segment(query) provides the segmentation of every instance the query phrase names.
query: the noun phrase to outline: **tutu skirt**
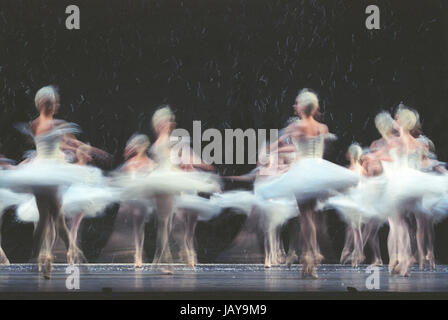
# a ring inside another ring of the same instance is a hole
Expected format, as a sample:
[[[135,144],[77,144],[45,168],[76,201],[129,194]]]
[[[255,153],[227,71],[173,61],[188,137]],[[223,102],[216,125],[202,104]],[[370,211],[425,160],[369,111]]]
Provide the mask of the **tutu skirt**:
[[[347,223],[366,221],[372,219],[387,220],[387,212],[379,206],[379,203],[384,196],[387,181],[384,176],[378,176],[364,179],[356,186],[349,189],[345,192],[331,197],[324,201],[323,207],[327,209],[331,208],[336,210]]]
[[[14,206],[18,206],[32,199],[32,196],[30,195],[20,193],[16,193],[11,191],[7,189],[0,189],[0,218],[3,213],[3,212],[7,207]]]
[[[198,214],[198,221],[207,221],[217,216],[222,212],[222,208],[217,202],[212,199],[208,199],[192,194],[183,194],[176,197],[175,202],[175,207],[179,209],[183,209],[190,210]]]
[[[399,210],[408,210],[413,211],[418,210],[419,203],[425,199],[442,199],[447,193],[447,181],[446,176],[433,173],[424,172],[410,168],[405,167],[392,170],[384,171],[387,181],[383,195],[379,202],[380,211],[393,213]]]
[[[325,160],[316,158],[308,158],[297,161],[286,173],[263,184],[257,188],[257,194],[266,199],[273,198],[280,198],[294,194],[296,198],[299,202],[326,197],[338,191],[343,190],[356,185],[360,179],[360,175],[350,170]]]
[[[142,173],[131,177],[128,173],[118,175],[111,180],[113,185],[121,188],[122,195],[123,199],[141,199],[150,198],[158,194],[171,194],[188,193],[192,194],[200,192],[212,193],[219,189],[218,176],[202,172],[160,169],[156,169],[150,173]]]
[[[36,158],[30,162],[20,166],[16,169],[4,170],[0,172],[0,188],[8,188],[16,192],[29,193],[34,193],[46,190],[48,188],[67,187],[74,183],[80,183],[89,184],[93,183],[98,175],[99,169],[68,163],[62,160],[56,159],[44,159]]]
[[[248,191],[238,190],[233,191],[229,191],[221,193],[216,193],[212,195],[211,200],[223,209],[228,208],[236,209],[243,212],[244,214],[248,215],[251,213],[253,206],[257,204],[258,200],[254,193]]]

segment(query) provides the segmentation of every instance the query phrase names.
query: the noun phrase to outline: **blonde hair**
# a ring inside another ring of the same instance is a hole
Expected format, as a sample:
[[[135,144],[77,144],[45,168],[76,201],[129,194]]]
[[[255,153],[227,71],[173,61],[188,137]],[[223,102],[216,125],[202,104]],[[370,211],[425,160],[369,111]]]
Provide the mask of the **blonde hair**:
[[[315,114],[318,111],[319,107],[319,101],[317,95],[313,92],[306,88],[300,91],[297,97],[298,101],[298,105],[303,108],[303,111],[306,116],[311,116]]]
[[[59,95],[56,88],[53,86],[46,86],[38,90],[35,96],[35,105],[38,111],[40,112],[44,112],[45,114],[49,114],[52,110],[52,109],[56,107],[59,102]]]
[[[159,124],[163,122],[174,122],[175,118],[174,114],[171,109],[169,105],[164,105],[154,112],[152,119],[152,124],[154,129],[156,129]]]
[[[135,148],[141,150],[146,150],[148,149],[150,145],[150,141],[147,135],[141,134],[134,134],[134,135],[130,137],[126,144],[126,149]]]
[[[397,111],[395,114],[398,122],[400,126],[409,131],[413,130],[417,124],[419,120],[419,117],[417,111],[411,109],[402,104],[401,103],[398,107]]]
[[[361,158],[363,152],[361,146],[357,143],[352,143],[348,149],[348,154],[349,160],[353,161],[354,162],[359,162]]]
[[[394,121],[389,112],[383,111],[376,115],[375,120],[375,125],[377,129],[382,136],[387,136],[392,132],[393,128],[393,121]]]

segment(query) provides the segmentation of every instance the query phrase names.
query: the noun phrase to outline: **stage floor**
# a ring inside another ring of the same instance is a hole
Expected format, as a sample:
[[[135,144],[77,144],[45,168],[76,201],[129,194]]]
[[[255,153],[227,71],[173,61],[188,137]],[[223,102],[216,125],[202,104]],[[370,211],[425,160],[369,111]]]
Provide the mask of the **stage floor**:
[[[195,271],[183,265],[175,265],[174,273],[170,276],[151,269],[151,265],[145,265],[143,269],[135,271],[131,264],[88,264],[79,266],[79,290],[69,290],[66,285],[68,274],[66,274],[67,264],[55,264],[51,280],[45,280],[38,274],[36,264],[14,264],[9,266],[0,266],[0,293],[2,298],[19,293],[32,294],[96,293],[107,294],[121,293],[152,294],[161,297],[191,298],[193,293],[199,298],[211,298],[225,294],[236,294],[235,298],[250,298],[295,297],[294,294],[339,293],[361,293],[365,292],[376,293],[440,293],[448,292],[448,265],[440,265],[433,271],[422,271],[414,267],[409,277],[392,276],[388,274],[387,266],[379,267],[379,290],[369,290],[366,285],[366,281],[370,274],[366,272],[367,265],[356,268],[338,265],[323,265],[318,268],[319,279],[301,279],[301,265],[294,265],[289,269],[283,266],[277,266],[267,269],[260,265],[205,264],[198,265]]]

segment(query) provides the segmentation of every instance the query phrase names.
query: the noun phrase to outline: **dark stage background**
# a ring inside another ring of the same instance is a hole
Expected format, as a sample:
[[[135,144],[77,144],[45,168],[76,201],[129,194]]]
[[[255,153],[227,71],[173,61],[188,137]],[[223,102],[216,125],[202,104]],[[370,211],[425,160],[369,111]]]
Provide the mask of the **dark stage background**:
[[[193,120],[202,120],[202,128],[281,128],[292,114],[292,105],[299,88],[308,87],[318,91],[321,101],[322,120],[340,138],[328,148],[326,159],[345,165],[345,151],[353,140],[365,145],[378,138],[372,118],[381,110],[391,110],[402,101],[420,111],[424,133],[434,141],[440,160],[448,160],[446,100],[447,84],[447,2],[442,0],[400,1],[320,1],[302,0],[144,1],[131,0],[83,1],[2,1],[0,5],[0,153],[17,160],[33,145],[13,128],[13,124],[29,120],[36,116],[33,100],[37,90],[44,85],[55,84],[60,88],[61,102],[59,117],[80,124],[83,130],[80,139],[114,154],[113,163],[97,163],[108,171],[120,164],[125,141],[135,132],[143,132],[154,138],[151,126],[151,115],[159,104],[168,103],[174,108],[179,127],[191,130]],[[199,262],[213,262],[231,244],[246,219],[240,214],[230,211],[212,221],[199,224],[196,232]],[[31,244],[33,225],[17,223],[12,209],[6,213],[2,230],[4,249],[12,262],[27,261]],[[91,262],[97,259],[113,229],[118,206],[112,206],[103,218],[84,220],[82,228],[82,248]],[[344,227],[334,212],[326,212],[327,230],[320,232],[323,250],[328,262],[336,262],[343,245]],[[441,222],[436,229],[436,252],[439,262],[448,263],[448,222]],[[76,3],[81,9],[81,30],[65,30],[65,6]],[[378,5],[381,13],[381,29],[369,31],[365,26],[365,8],[372,3]],[[253,168],[247,165],[217,166],[221,174],[242,174]],[[146,252],[149,257],[153,254],[155,224],[152,220],[147,226]],[[383,251],[386,245],[387,226],[381,232]],[[251,186],[227,184],[227,189]]]

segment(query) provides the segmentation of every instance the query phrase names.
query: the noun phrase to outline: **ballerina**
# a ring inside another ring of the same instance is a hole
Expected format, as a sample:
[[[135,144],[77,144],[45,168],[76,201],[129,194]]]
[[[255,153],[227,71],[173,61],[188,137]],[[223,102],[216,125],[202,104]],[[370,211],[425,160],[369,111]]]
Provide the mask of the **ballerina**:
[[[414,212],[423,198],[429,195],[442,198],[446,192],[446,183],[444,177],[421,171],[422,162],[426,147],[410,134],[417,124],[417,117],[415,112],[401,105],[396,112],[395,123],[398,128],[399,136],[388,140],[386,145],[378,151],[382,160],[383,171],[387,182],[380,204],[383,212],[387,214],[390,230],[388,238],[389,262],[389,271],[393,274],[399,274],[403,276],[409,276],[410,266],[415,262],[412,255],[409,226],[406,220],[406,215],[410,212]]]
[[[83,144],[75,138],[74,134],[79,132],[79,128],[75,125],[53,118],[59,107],[59,96],[55,88],[51,86],[41,88],[36,94],[35,103],[39,116],[30,123],[29,127],[21,127],[33,136],[36,146],[36,157],[12,170],[6,170],[0,177],[0,186],[9,188],[14,191],[34,194],[39,215],[39,219],[34,234],[33,251],[33,258],[37,258],[39,269],[43,274],[44,278],[49,279],[51,273],[53,258],[52,251],[56,240],[58,227],[61,222],[60,207],[61,203],[60,194],[61,187],[67,187],[75,182],[84,183],[90,178],[90,172],[81,166],[68,163],[64,158],[63,150],[74,150]],[[97,149],[91,148],[90,152],[94,153]]]
[[[362,217],[360,213],[349,210],[349,212],[343,211],[342,212],[347,224],[345,241],[340,260],[341,264],[345,264],[350,259],[353,267],[356,267],[363,262],[365,258],[363,254],[362,221]],[[350,162],[349,169],[358,173],[362,176],[367,175],[361,164],[362,149],[356,142],[348,148],[347,156]]]
[[[298,207],[292,193],[289,197],[282,196],[282,197],[266,199],[259,195],[257,189],[262,188],[264,184],[284,173],[288,168],[291,157],[289,153],[284,150],[278,154],[278,160],[274,154],[269,155],[264,152],[260,153],[256,169],[242,176],[228,176],[224,178],[239,181],[254,181],[254,192],[246,191],[232,191],[219,195],[221,206],[237,208],[241,210],[251,218],[255,217],[259,221],[258,226],[263,234],[264,252],[265,259],[264,264],[265,268],[271,268],[272,265],[277,265],[286,262],[286,255],[281,238],[281,229],[284,224],[291,219],[299,215]],[[290,257],[291,262],[294,259]]]
[[[86,145],[80,145],[75,151],[76,160],[75,164],[81,166],[85,166],[87,170],[91,170],[89,183],[75,183],[69,186],[62,196],[61,212],[64,214],[60,218],[68,217],[70,220],[70,227],[69,232],[70,238],[67,256],[67,264],[78,264],[81,260],[86,260],[82,252],[77,245],[78,239],[78,232],[82,221],[84,217],[92,218],[104,213],[106,206],[114,202],[118,193],[115,189],[107,185],[106,180],[98,168],[88,165],[92,158],[89,154],[91,146]]]
[[[161,270],[165,273],[171,274],[173,269],[172,264],[172,257],[169,242],[169,236],[171,232],[174,212],[174,196],[181,193],[214,192],[220,188],[217,182],[217,176],[203,172],[182,170],[178,164],[172,160],[172,156],[178,157],[172,143],[171,134],[175,127],[175,117],[170,107],[165,105],[160,107],[154,114],[152,120],[153,127],[157,137],[151,149],[153,155],[157,165],[154,171],[150,173],[145,181],[147,187],[154,195],[154,199],[156,208],[157,226],[156,250],[153,263],[156,267],[160,262],[165,261],[169,265]]]
[[[180,236],[180,248],[181,256],[186,262],[188,266],[194,269],[197,262],[197,256],[194,243],[194,238],[196,226],[198,221],[207,221],[215,217],[220,214],[222,210],[215,202],[200,196],[196,193],[184,193],[176,197],[175,203],[176,211],[176,217],[181,223],[183,227]],[[185,139],[179,155],[181,160],[180,167],[182,170],[190,172],[194,171],[198,172],[205,171],[214,172],[214,167],[204,162],[200,158],[190,147]]]
[[[135,254],[134,255],[134,265],[135,269],[140,269],[143,265],[143,247],[145,236],[145,223],[149,218],[153,211],[153,204],[150,198],[143,198],[130,192],[125,194],[122,198],[124,208],[131,214],[132,218],[134,237]],[[138,134],[131,137],[127,142],[124,155],[127,160],[121,169],[130,179],[127,183],[132,183],[135,177],[135,176],[148,174],[155,167],[155,163],[148,155],[148,150],[150,146],[149,138],[146,135]]]
[[[388,141],[396,137],[398,133],[394,125],[394,121],[388,112],[380,112],[375,118],[375,124],[376,128],[380,134],[381,138],[372,142],[366,154],[362,156],[362,165],[368,177],[378,177],[383,174],[383,169],[380,158],[377,152],[386,146]],[[387,221],[385,217],[377,212],[378,213],[370,215],[365,224],[362,232],[363,242],[363,249],[368,244],[372,251],[373,255],[373,260],[372,265],[382,266],[383,262],[381,256],[379,237],[378,233],[380,229]],[[376,191],[377,197],[372,194],[371,198],[377,198],[381,196],[380,187]],[[377,181],[383,179],[380,177]]]
[[[441,198],[437,196],[427,195],[422,198],[417,208],[414,212],[416,223],[417,258],[420,269],[424,269],[427,263],[430,269],[435,269],[434,242],[434,224],[444,218],[448,212],[448,197],[444,196]],[[420,135],[417,139],[426,146],[426,151],[423,155],[422,167],[421,170],[425,172],[431,172],[440,175],[447,175],[447,171],[445,168],[445,164],[437,160],[435,153],[435,148],[433,142],[428,138],[422,135]]]
[[[357,184],[360,178],[359,174],[322,159],[324,148],[324,143],[327,138],[331,137],[327,126],[315,120],[319,112],[319,104],[317,95],[307,89],[299,92],[294,107],[295,111],[301,118],[300,122],[291,124],[286,130],[285,135],[280,137],[278,141],[283,141],[287,137],[291,137],[296,155],[296,160],[286,173],[259,188],[260,195],[266,198],[294,194],[298,204],[300,213],[302,245],[301,261],[303,265],[302,273],[304,277],[317,278],[317,265],[324,259],[320,252],[317,240],[317,233],[315,215],[315,210],[317,199],[325,198],[336,191],[346,189]]]
[[[263,188],[263,183],[269,183],[270,180],[282,174],[287,170],[289,166],[288,162],[291,158],[282,153],[278,158],[277,162],[274,156],[270,156],[268,164],[260,169],[259,173],[256,177],[254,185],[254,192],[257,199],[256,205],[254,210],[262,217],[262,227],[264,235],[265,259],[265,267],[270,268],[272,264],[277,264],[290,263],[293,253],[289,253],[287,262],[287,256],[281,238],[281,229],[286,222],[295,217],[299,216],[299,210],[293,194],[279,198],[264,199],[258,195],[258,188]]]

